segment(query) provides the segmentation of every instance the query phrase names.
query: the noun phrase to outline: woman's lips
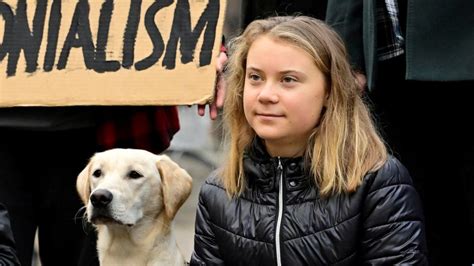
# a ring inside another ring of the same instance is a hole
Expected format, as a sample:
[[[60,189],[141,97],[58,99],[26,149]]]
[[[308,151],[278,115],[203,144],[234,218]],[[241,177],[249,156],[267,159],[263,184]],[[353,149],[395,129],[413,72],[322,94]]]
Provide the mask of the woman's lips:
[[[266,118],[276,118],[283,117],[283,115],[276,114],[264,113],[257,113],[256,115],[257,117]]]

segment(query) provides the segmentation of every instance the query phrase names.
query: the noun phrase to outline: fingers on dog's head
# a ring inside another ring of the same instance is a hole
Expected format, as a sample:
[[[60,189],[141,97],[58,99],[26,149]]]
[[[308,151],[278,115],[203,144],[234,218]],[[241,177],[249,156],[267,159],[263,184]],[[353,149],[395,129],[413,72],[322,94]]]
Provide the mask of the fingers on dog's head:
[[[160,155],[157,162],[157,167],[160,173],[162,180],[163,201],[166,214],[168,218],[173,219],[176,214],[178,210],[189,196],[191,192],[192,186],[192,178],[186,171],[173,161],[169,157],[165,155]]]

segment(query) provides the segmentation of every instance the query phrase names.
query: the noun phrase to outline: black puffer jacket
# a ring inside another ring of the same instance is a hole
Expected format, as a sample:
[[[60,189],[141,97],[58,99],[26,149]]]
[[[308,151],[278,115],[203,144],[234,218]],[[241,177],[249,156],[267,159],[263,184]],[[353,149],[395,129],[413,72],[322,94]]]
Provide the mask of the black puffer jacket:
[[[248,182],[247,188],[240,198],[229,199],[216,174],[210,176],[201,189],[197,213],[194,250],[191,260],[191,265],[277,265],[277,258],[281,258],[281,265],[391,265],[398,264],[421,265],[427,264],[424,225],[421,205],[407,170],[392,156],[380,170],[375,173],[366,175],[362,184],[355,193],[322,198],[318,194],[318,190],[304,170],[302,158],[270,158],[261,145],[256,142],[244,158],[244,169]],[[284,185],[280,188],[280,173]],[[279,191],[282,199],[279,204]]]
[[[4,206],[0,203],[0,266],[11,266],[20,265],[19,261],[16,254],[14,241],[13,236],[10,225],[10,221],[8,213]]]

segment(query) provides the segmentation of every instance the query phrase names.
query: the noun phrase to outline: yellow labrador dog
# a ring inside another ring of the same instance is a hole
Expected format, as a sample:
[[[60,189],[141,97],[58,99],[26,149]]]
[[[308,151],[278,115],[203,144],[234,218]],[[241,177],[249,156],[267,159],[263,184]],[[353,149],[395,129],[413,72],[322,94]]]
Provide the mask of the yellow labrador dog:
[[[185,265],[185,259],[179,250],[173,232],[172,222],[178,210],[188,197],[192,187],[192,179],[188,173],[165,155],[156,155],[143,150],[131,149],[113,149],[95,154],[77,179],[77,189],[82,200],[86,206],[87,220],[96,226],[98,234],[97,247],[101,265]]]

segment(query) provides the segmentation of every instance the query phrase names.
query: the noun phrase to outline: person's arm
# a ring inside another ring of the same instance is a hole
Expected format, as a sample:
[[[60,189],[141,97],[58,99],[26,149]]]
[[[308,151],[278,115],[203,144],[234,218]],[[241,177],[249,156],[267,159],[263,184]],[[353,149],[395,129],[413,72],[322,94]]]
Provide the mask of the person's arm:
[[[362,256],[362,264],[367,265],[381,264],[388,265],[397,265],[401,264],[414,265],[427,265],[427,253],[423,213],[421,203],[407,170],[399,161],[394,158],[390,158],[388,162],[380,169],[374,178],[366,197],[362,214],[364,220],[363,227],[362,240],[360,244]]]
[[[10,222],[7,210],[5,208],[1,203],[0,206],[0,265],[20,265],[19,261],[16,254],[15,245],[10,225]]]
[[[199,199],[196,216],[195,230],[194,245],[194,251],[192,255],[190,265],[224,265],[224,261],[220,258],[219,248],[215,240],[215,236],[211,226],[210,216],[208,208],[208,203],[206,200],[206,195],[209,191],[209,185],[205,184],[204,185],[200,192]]]

